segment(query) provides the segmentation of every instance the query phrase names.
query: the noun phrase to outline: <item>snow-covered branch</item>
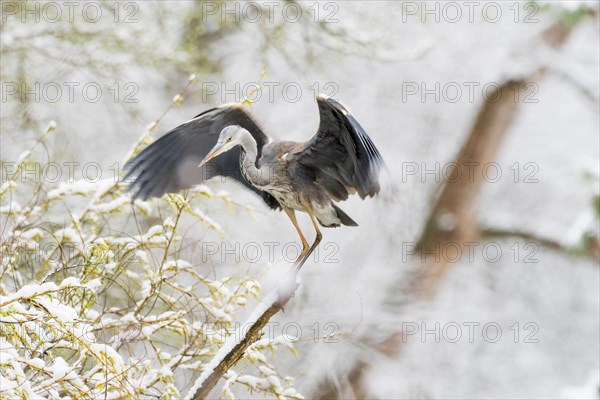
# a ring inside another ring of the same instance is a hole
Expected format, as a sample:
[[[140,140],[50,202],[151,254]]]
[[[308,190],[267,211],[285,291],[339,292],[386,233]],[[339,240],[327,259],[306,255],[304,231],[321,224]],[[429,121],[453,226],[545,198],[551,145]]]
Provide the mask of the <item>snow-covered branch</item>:
[[[249,328],[242,337],[231,335],[209,363],[204,366],[202,373],[188,393],[185,400],[196,400],[205,399],[218,382],[244,355],[249,348],[261,338],[263,329],[275,314],[282,310],[287,303],[294,295],[297,286],[296,282],[298,270],[293,268],[279,280],[279,285],[265,296],[242,326]]]

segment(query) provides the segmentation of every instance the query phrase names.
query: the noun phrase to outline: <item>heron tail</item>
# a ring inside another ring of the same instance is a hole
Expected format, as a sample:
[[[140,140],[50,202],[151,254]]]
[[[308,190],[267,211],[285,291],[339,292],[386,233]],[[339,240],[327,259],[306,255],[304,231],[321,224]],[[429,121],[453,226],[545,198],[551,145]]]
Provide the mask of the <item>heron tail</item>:
[[[337,215],[337,216],[342,224],[348,226],[358,226],[358,224],[343,211],[338,207],[336,205],[332,204],[333,207]]]

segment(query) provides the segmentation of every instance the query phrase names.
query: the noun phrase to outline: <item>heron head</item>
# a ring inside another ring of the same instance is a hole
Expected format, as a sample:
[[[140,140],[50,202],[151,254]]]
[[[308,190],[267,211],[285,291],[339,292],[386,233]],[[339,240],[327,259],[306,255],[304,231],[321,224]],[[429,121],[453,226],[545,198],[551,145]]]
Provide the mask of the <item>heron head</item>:
[[[244,130],[238,125],[231,125],[226,127],[220,132],[218,140],[215,146],[211,149],[207,155],[200,164],[199,166],[203,165],[215,157],[221,154],[230,150],[241,143],[241,137]]]

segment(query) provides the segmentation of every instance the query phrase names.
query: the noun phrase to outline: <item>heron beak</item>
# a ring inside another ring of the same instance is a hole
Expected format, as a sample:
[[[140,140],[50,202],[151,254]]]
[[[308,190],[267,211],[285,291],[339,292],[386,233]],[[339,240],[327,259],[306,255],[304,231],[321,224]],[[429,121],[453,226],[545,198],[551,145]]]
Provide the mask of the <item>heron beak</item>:
[[[223,145],[221,144],[217,144],[202,161],[197,167],[201,167],[209,161],[223,152]]]

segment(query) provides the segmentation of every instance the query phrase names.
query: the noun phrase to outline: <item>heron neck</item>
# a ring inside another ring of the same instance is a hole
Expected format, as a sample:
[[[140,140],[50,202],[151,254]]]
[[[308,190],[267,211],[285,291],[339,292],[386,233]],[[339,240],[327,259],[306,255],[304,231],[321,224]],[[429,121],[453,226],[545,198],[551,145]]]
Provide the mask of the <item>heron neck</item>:
[[[241,138],[240,144],[245,154],[244,160],[252,163],[252,164],[256,165],[258,149],[257,151],[257,144],[255,140],[250,133],[249,134],[246,130],[243,134]]]
[[[255,140],[250,133],[244,132],[241,138],[240,144],[243,150],[240,158],[241,169],[249,182],[256,186],[263,186],[268,184],[268,180],[264,177],[260,167],[257,167],[257,157],[258,153],[257,144]]]

